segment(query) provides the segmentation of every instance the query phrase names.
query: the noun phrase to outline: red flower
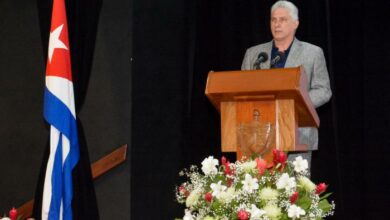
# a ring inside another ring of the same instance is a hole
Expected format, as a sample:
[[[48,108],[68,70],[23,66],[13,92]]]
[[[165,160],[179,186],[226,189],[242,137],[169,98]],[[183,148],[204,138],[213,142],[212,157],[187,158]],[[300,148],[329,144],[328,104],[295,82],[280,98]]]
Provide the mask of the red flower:
[[[316,190],[316,194],[320,194],[326,191],[327,187],[328,186],[324,183],[321,183],[317,185]]]
[[[257,166],[256,166],[258,170],[260,175],[263,175],[265,171],[267,168],[267,162],[265,160],[258,158],[256,158],[256,160]]]
[[[248,216],[250,216],[247,214],[249,213],[244,210],[240,210],[237,214],[238,219],[241,220],[248,220]]]
[[[280,152],[279,155],[279,160],[281,164],[282,162],[283,166],[286,162],[287,160],[287,154],[283,153],[285,152]]]
[[[228,162],[225,156],[222,156],[221,160],[221,164],[224,165]]]
[[[294,192],[292,196],[290,197],[290,201],[293,205],[295,203],[299,196],[299,192],[297,191],[295,192]]]
[[[230,166],[230,162],[226,159],[227,158],[223,156],[221,159],[221,163],[224,168],[224,171],[225,175],[233,175],[234,171],[232,170]]]
[[[287,155],[282,151],[281,151],[274,149],[273,152],[273,161],[275,166],[280,163],[282,165],[281,170],[283,169],[287,160]]]
[[[204,196],[204,198],[207,202],[211,202],[213,198],[212,193],[211,192],[207,192]]]
[[[17,218],[18,213],[16,209],[14,208],[12,208],[9,212],[9,218],[12,220],[16,220]]]
[[[229,187],[233,184],[234,180],[232,179],[227,179],[227,186]]]
[[[179,186],[178,190],[180,194],[185,196],[185,197],[189,196],[190,192],[186,189],[184,185],[180,185],[182,186]]]

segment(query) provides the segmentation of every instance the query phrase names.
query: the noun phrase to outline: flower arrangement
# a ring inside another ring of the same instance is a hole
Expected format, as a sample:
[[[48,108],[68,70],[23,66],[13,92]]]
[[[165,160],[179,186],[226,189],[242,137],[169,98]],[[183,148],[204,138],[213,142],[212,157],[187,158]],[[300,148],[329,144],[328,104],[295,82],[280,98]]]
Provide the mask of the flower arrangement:
[[[203,160],[201,171],[194,165],[180,172],[181,176],[189,177],[189,180],[176,187],[176,199],[181,204],[185,204],[186,208],[183,220],[243,220],[308,219],[318,220],[334,214],[335,206],[334,202],[329,203],[327,199],[331,193],[324,194],[328,186],[324,183],[316,185],[308,178],[308,162],[301,157],[297,157],[293,162],[287,161],[287,156],[284,152],[273,150],[273,163],[269,164],[260,157],[230,163],[226,158],[222,157],[220,166],[218,160],[211,156]]]
[[[0,220],[21,220],[22,218],[22,216],[18,216],[18,213],[16,209],[14,208],[12,208],[9,212],[9,217],[7,217],[4,215],[5,216],[1,218],[0,216]]]

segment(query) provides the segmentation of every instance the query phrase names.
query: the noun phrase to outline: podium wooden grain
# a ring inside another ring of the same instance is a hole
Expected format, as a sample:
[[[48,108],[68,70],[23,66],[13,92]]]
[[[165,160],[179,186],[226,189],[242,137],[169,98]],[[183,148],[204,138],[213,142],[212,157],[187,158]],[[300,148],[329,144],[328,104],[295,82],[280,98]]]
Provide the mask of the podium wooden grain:
[[[306,146],[298,143],[298,127],[308,126],[313,127],[319,127],[320,122],[317,114],[310,100],[307,89],[307,81],[303,66],[295,68],[291,68],[260,70],[209,72],[205,93],[211,102],[220,113],[221,117],[221,146],[222,152],[237,152],[237,159],[241,158],[242,154],[238,146],[237,135],[237,128],[240,123],[250,123],[253,119],[253,112],[255,109],[260,111],[260,122],[270,122],[274,126],[275,136],[272,137],[272,147],[284,151],[298,151],[307,150]],[[268,161],[271,156],[267,155]]]

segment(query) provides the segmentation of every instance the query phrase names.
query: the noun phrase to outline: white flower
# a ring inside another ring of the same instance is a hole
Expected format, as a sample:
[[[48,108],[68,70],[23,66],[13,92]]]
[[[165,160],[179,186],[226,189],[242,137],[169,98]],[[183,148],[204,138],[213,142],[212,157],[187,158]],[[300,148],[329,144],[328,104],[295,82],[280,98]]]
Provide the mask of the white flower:
[[[226,190],[227,188],[226,186],[222,185],[221,184],[222,181],[219,181],[217,184],[213,183],[210,185],[210,187],[212,190],[212,195],[217,198],[219,199],[220,196],[222,192]]]
[[[235,191],[234,187],[231,187],[229,188],[225,191],[224,191],[219,194],[219,198],[218,198],[221,202],[226,204],[231,202],[233,199],[235,195]]]
[[[252,204],[251,206],[250,215],[250,220],[257,220],[261,219],[261,218],[266,212],[263,210],[258,208],[256,205]]]
[[[294,205],[291,205],[288,209],[288,217],[292,218],[293,219],[300,218],[300,216],[302,216],[306,214],[304,210],[298,206]]]
[[[183,218],[183,220],[194,220],[193,216],[192,215],[190,210],[186,209],[185,210],[185,214]]]
[[[261,200],[266,201],[274,201],[278,199],[279,193],[278,191],[269,187],[264,187],[264,188],[260,190],[259,195]]]
[[[275,219],[279,219],[280,215],[282,214],[281,212],[281,208],[280,208],[273,204],[268,204],[263,208],[266,213],[267,217],[273,220]]]
[[[242,181],[243,186],[243,190],[250,193],[254,190],[257,190],[259,188],[258,181],[256,178],[252,178],[252,176],[250,174],[246,174],[245,176],[245,180]]]
[[[1,220],[11,220],[11,219],[7,217],[4,217],[0,219]]]
[[[187,198],[186,201],[186,205],[187,207],[191,207],[195,205],[198,201],[200,196],[201,196],[201,191],[198,189],[194,189]]]
[[[297,220],[301,219],[310,220],[318,219],[333,215],[334,209],[334,203],[330,203],[325,197],[321,199],[319,195],[315,193],[316,189],[316,185],[305,175],[308,174],[307,161],[299,157],[292,161],[287,163],[285,169],[280,169],[277,167],[267,171],[263,174],[259,174],[255,161],[251,160],[229,163],[232,171],[229,175],[224,174],[224,168],[218,164],[218,160],[211,156],[207,156],[202,162],[201,169],[195,166],[191,166],[190,169],[185,169],[182,174],[190,179],[180,185],[175,193],[177,201],[185,206],[185,212],[180,216],[184,220],[228,220],[238,218],[238,214],[241,216],[247,215],[247,220],[277,220],[284,219]]]
[[[256,169],[257,164],[256,161],[251,160],[253,161],[248,161],[244,163],[240,164],[240,168],[245,172],[250,172]]]
[[[307,160],[302,158],[302,156],[298,156],[297,158],[296,156],[294,163],[293,161],[294,169],[297,173],[300,173],[306,171],[308,168],[308,162]]]
[[[216,174],[217,172],[218,171],[216,165],[217,167],[219,163],[217,159],[213,159],[215,158],[213,156],[209,156],[209,157],[203,160],[202,165],[202,170],[205,174],[206,175]]]
[[[296,187],[296,182],[294,177],[291,177],[291,179],[287,173],[284,173],[277,181],[276,183],[277,189],[284,189],[288,191]]]
[[[308,192],[314,191],[316,189],[316,185],[309,179],[306,177],[302,176],[298,178],[298,180],[301,186]]]

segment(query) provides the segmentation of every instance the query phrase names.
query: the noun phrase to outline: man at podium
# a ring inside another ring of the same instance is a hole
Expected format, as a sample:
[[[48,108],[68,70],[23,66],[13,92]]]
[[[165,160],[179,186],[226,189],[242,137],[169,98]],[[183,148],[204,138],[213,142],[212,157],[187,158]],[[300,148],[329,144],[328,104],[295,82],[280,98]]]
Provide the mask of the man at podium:
[[[294,4],[288,1],[277,1],[271,8],[271,18],[270,23],[273,40],[266,43],[251,47],[247,50],[241,68],[243,70],[278,68],[303,66],[307,75],[308,91],[311,101],[316,108],[328,102],[332,94],[330,87],[329,77],[323,52],[321,48],[312,44],[298,40],[295,36],[296,31],[299,25],[298,10]],[[309,166],[311,162],[311,150],[318,150],[318,128],[306,127],[304,128],[299,128],[299,142],[302,144],[307,144],[309,151],[289,154],[289,160],[294,160],[295,157],[300,156],[308,160]]]

